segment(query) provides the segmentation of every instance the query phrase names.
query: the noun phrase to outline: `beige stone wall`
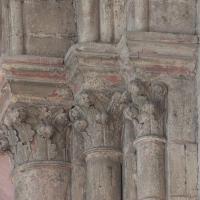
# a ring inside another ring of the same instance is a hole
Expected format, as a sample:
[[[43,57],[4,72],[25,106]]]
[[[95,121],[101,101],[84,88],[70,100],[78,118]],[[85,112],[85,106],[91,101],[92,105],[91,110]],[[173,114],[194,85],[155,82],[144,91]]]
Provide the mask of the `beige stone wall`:
[[[175,0],[177,1],[171,0],[150,0],[149,3],[150,11],[149,15],[150,23],[150,31],[163,32],[177,33],[194,34],[196,30],[195,31],[196,21],[196,0]]]
[[[63,0],[59,1],[54,1],[50,0],[46,1],[42,1],[38,0],[34,1],[29,0],[25,0],[23,6],[23,16],[25,39],[25,53],[33,55],[63,57],[69,48],[76,40],[76,33],[75,14],[72,0],[67,1]]]

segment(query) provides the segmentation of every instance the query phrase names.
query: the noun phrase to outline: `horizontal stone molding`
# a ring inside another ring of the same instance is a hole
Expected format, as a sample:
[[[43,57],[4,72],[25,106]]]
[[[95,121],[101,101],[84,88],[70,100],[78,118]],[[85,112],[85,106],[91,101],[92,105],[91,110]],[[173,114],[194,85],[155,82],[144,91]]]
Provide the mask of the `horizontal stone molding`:
[[[101,157],[110,158],[116,160],[114,159],[121,161],[122,159],[122,152],[119,150],[107,147],[101,147],[97,148],[92,148],[84,152],[84,154],[86,157],[86,161],[90,159],[97,158],[97,157]]]
[[[165,144],[166,143],[166,139],[162,137],[156,136],[151,136],[153,135],[149,136],[145,136],[137,138],[133,143],[134,146],[138,145],[142,143],[150,142],[157,143]]]
[[[12,178],[13,177],[19,172],[22,173],[28,171],[28,170],[45,168],[61,169],[66,170],[71,170],[72,166],[70,162],[56,161],[41,161],[37,162],[30,162],[23,164],[19,166],[14,169],[13,170],[11,174]]]

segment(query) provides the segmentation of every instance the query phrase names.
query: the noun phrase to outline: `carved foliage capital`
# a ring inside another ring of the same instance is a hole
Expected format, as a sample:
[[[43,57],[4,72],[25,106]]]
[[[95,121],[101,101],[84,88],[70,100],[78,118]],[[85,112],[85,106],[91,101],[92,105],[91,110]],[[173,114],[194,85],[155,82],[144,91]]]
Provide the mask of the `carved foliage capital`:
[[[139,79],[135,79],[129,83],[129,89],[131,96],[132,102],[130,106],[124,111],[125,118],[130,120],[133,122],[135,130],[136,136],[136,138],[149,135],[154,135],[162,137],[164,136],[165,121],[166,113],[166,104],[167,88],[165,84],[158,82],[145,82]]]
[[[0,136],[0,151],[9,151],[13,155],[14,163],[18,165],[28,162],[35,161],[45,161],[49,160],[60,161],[69,161],[69,152],[70,136],[69,125],[68,112],[62,108],[54,107],[30,106],[31,105],[22,106],[16,105],[11,108],[9,108],[7,112],[1,125]]]
[[[75,104],[73,108],[69,112],[70,119],[73,125],[74,131],[81,134],[83,136],[85,143],[85,149],[87,150],[91,148],[102,147],[111,147],[120,148],[121,142],[121,136],[123,124],[122,121],[123,115],[123,111],[129,102],[130,101],[130,97],[128,93],[119,91],[111,93],[92,91],[84,90],[77,95],[75,100]]]

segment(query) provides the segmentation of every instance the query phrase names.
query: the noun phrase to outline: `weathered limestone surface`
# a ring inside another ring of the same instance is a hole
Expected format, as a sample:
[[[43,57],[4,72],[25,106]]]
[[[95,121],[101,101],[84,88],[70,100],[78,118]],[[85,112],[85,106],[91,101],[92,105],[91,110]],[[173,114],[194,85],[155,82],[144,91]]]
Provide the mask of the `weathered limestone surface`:
[[[9,30],[10,24],[9,7],[9,1],[5,0],[3,0],[1,1],[1,5],[2,15],[1,13],[2,18],[1,23],[2,23],[1,28],[2,32],[1,33],[1,55],[9,55],[10,53],[10,28]]]
[[[86,199],[89,200],[102,199],[115,200],[120,200],[122,195],[122,192],[121,187],[122,189],[121,180],[121,153],[116,151],[116,152],[108,149],[98,150],[89,152],[88,151],[86,156],[87,174],[87,182]]]
[[[66,166],[65,164],[54,163],[43,162],[45,163],[31,163],[21,166],[13,172],[13,179],[15,186],[15,200],[25,200],[30,199],[39,200],[43,199],[54,200],[54,199],[61,200],[70,200],[70,166]]]
[[[77,4],[78,10],[78,30],[79,42],[85,42],[98,41],[99,39],[99,5],[97,0],[82,0],[77,2],[78,6]]]
[[[23,6],[23,17],[25,40],[25,49],[27,54],[36,55],[59,57],[63,56],[67,50],[76,40],[77,35],[76,33],[75,14],[72,0],[68,1],[35,1],[25,0]]]
[[[111,101],[109,103],[109,98],[104,95],[103,93],[98,95],[90,91],[82,91],[77,97],[76,104],[70,112],[70,118],[73,123],[73,127],[76,134],[81,134],[83,138],[85,154],[86,168],[86,200],[105,199],[113,200],[121,198],[122,194],[121,177],[122,179],[121,168],[122,155],[121,148],[121,142],[122,124],[119,124],[122,119],[123,114],[123,110],[126,106],[128,99],[126,92],[122,94],[119,92],[114,93],[111,97]],[[101,98],[98,97],[101,95]]]
[[[15,187],[15,200],[30,199],[54,199],[56,198],[62,200],[71,198],[70,194],[71,176],[70,153],[70,135],[67,115],[63,108],[56,107],[52,108],[42,107],[35,107],[27,104],[27,107],[14,105],[13,108],[10,108],[5,117],[1,126],[1,151],[8,151],[10,152],[14,167],[13,176],[13,180]]]
[[[149,11],[150,13],[149,6],[149,0],[135,0],[135,31],[148,31],[149,29]]]
[[[150,16],[149,14],[150,31],[174,33],[179,33],[194,34],[196,30],[196,1],[194,0],[180,0],[176,1],[172,0],[149,0]]]
[[[11,164],[9,158],[9,156],[5,154],[1,154],[0,157],[0,164],[1,162],[0,169],[1,173],[0,174],[0,198],[3,200],[13,200],[14,198],[14,186],[13,186],[10,174],[11,168]]]
[[[11,29],[11,36],[10,34],[11,42],[11,55],[19,55],[24,53],[24,40],[23,35],[24,37],[23,26],[23,19],[22,14],[23,16],[22,7],[22,1],[11,0],[10,3],[10,17],[11,25],[10,23]]]
[[[12,162],[13,169],[11,174],[15,189],[15,200],[21,200],[141,200],[195,200],[199,199],[199,126],[199,20],[199,0],[76,0],[72,1],[56,0],[2,0],[0,6],[2,10],[2,36],[0,82],[0,151],[8,153]]]

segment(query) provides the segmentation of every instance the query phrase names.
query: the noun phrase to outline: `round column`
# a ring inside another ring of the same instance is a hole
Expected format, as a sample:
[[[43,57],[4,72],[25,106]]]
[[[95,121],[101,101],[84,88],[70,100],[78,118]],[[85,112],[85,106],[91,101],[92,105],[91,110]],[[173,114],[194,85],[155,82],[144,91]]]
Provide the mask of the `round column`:
[[[99,38],[99,1],[97,0],[80,0],[78,4],[78,30],[79,42],[90,42],[97,41]]]
[[[114,19],[113,12],[114,14],[113,5],[113,1],[111,0],[100,0],[100,38],[102,42],[111,42],[113,39],[114,23]]]
[[[23,54],[23,15],[22,11],[23,12],[21,0],[11,0],[10,3],[10,8],[11,32],[11,54],[14,55],[18,55]]]
[[[137,198],[140,200],[140,199],[145,200],[145,199],[152,200],[162,200],[166,198],[165,172],[165,139],[157,137],[158,136],[143,136],[145,137],[138,138],[134,143],[137,153]]]
[[[71,175],[70,177],[71,171],[71,165],[67,163],[62,162],[46,161],[41,162],[34,162],[22,165],[16,168],[13,173],[13,180],[15,187],[15,200],[28,200],[26,199],[33,200],[70,200],[70,189]]]
[[[68,124],[67,112],[60,107],[50,107],[32,106],[24,104],[23,107],[16,105],[13,107],[8,109],[0,129],[0,151],[6,151],[10,153],[14,165],[13,176],[13,180],[15,188],[15,200],[71,200],[71,173],[70,140],[71,133]]]
[[[86,200],[95,200],[99,199],[106,200],[121,200],[122,196],[121,191],[121,152],[112,149],[106,148],[95,148],[97,149],[92,149],[86,152],[86,165],[87,171]]]
[[[135,31],[148,31],[149,27],[149,0],[135,0]]]

